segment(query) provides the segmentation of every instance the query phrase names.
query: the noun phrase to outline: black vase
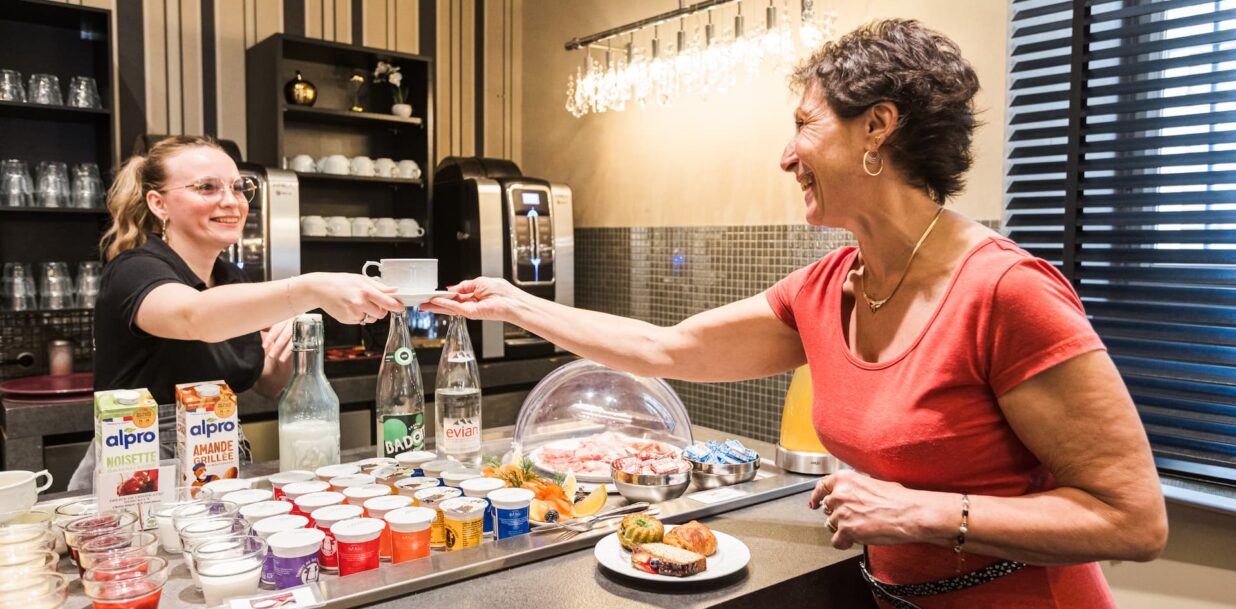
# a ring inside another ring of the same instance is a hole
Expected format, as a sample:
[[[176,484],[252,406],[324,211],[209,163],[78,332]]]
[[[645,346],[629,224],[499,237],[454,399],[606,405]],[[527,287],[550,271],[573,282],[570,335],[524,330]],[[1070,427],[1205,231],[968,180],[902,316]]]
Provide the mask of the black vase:
[[[294,105],[309,106],[313,106],[316,101],[316,87],[310,82],[304,79],[300,71],[296,71],[295,77],[286,83],[284,89],[285,98],[288,103]]]

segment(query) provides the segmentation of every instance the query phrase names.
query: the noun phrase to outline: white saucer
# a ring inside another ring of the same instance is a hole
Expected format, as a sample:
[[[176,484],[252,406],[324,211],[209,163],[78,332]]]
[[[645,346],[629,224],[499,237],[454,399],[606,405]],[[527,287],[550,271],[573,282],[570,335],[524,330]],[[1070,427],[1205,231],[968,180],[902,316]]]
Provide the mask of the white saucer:
[[[450,291],[441,290],[421,293],[397,293],[392,295],[400,300],[405,306],[409,307],[418,306],[437,296],[444,296],[450,294]]]
[[[717,550],[715,554],[707,558],[707,569],[695,575],[686,577],[674,577],[648,573],[634,568],[631,564],[631,552],[623,549],[615,533],[607,535],[595,545],[594,554],[599,563],[614,572],[630,577],[644,580],[683,584],[720,578],[735,573],[747,565],[751,557],[749,548],[742,542],[727,534],[717,531],[712,531],[717,540]],[[671,530],[678,525],[665,525],[665,531]]]

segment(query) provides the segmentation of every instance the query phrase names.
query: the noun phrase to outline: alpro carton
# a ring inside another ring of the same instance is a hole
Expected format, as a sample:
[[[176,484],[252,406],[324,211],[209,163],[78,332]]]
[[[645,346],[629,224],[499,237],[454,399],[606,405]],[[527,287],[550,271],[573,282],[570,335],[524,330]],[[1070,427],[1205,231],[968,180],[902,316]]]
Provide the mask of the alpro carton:
[[[174,476],[160,475],[160,446],[157,404],[147,389],[101,391],[95,393],[95,423],[96,463],[94,480],[95,493],[102,510],[124,509],[137,513],[150,528],[156,524],[147,512],[155,505],[162,502],[164,494],[175,490]]]
[[[176,425],[177,435],[176,454],[182,486],[202,486],[209,482],[224,478],[237,478],[239,471],[239,426],[236,395],[223,380],[181,384],[176,386]]]

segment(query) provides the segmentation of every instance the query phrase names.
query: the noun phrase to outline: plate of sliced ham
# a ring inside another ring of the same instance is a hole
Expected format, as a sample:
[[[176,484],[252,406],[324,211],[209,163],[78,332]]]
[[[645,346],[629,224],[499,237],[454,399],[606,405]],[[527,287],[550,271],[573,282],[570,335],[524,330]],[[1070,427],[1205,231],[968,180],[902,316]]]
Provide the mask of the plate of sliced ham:
[[[611,431],[607,431],[587,437],[558,440],[533,449],[528,456],[536,467],[551,474],[573,472],[579,482],[592,483],[601,483],[610,481],[611,462],[617,459],[633,457],[648,461],[679,457],[681,449],[665,442],[629,436]]]

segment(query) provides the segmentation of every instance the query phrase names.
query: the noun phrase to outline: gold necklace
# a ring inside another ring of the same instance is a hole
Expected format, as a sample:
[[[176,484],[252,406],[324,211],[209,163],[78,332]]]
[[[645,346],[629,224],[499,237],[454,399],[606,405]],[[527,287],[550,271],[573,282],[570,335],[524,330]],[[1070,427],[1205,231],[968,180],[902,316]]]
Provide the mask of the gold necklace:
[[[865,282],[867,274],[865,270],[861,278],[861,293],[872,313],[875,313],[893,297],[904,280],[915,256],[936,225],[940,216],[943,211],[942,205],[914,247],[908,260],[896,284],[888,296],[882,299],[876,300],[867,294]]]

